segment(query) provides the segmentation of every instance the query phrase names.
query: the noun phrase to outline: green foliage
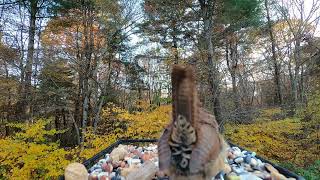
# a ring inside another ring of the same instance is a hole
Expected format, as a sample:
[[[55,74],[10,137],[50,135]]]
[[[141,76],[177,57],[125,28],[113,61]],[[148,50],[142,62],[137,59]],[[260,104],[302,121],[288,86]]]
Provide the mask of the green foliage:
[[[301,176],[308,180],[316,180],[320,179],[320,160],[316,160],[313,164],[306,168],[301,168],[294,165],[290,163],[280,163],[281,165],[282,166],[295,172]]]
[[[231,30],[232,31],[236,31],[242,28],[259,25],[261,21],[262,17],[261,8],[261,0],[225,0],[223,4],[221,21],[226,24],[230,24],[229,30],[230,28]]]
[[[308,97],[310,100],[307,106],[304,111],[304,117],[303,117],[305,121],[308,121],[311,125],[312,126],[316,126],[320,124],[320,110],[319,112],[320,106],[320,90],[316,90],[313,94]]]
[[[12,136],[0,140],[0,173],[1,171],[0,178],[9,179],[36,179],[40,178],[45,179],[51,179],[56,178],[63,173],[63,168],[71,162],[66,158],[70,153],[59,147],[59,142],[52,142],[47,138],[61,132],[54,129],[50,130],[46,130],[45,127],[50,121],[49,120],[39,119],[35,123],[25,124],[10,124],[11,127],[15,127],[21,129],[21,131]]]

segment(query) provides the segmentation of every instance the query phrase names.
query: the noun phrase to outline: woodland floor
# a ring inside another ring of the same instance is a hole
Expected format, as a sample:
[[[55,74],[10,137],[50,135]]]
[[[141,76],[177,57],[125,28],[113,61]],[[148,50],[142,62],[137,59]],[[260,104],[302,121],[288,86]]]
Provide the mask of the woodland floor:
[[[320,131],[318,131],[309,123],[304,121],[298,117],[279,119],[276,120],[277,115],[281,113],[280,109],[263,109],[258,118],[251,124],[239,124],[229,123],[225,125],[225,135],[226,139],[236,144],[249,150],[254,151],[259,155],[291,170],[303,176],[307,179],[320,179],[320,157],[319,153],[320,147],[319,143]]]

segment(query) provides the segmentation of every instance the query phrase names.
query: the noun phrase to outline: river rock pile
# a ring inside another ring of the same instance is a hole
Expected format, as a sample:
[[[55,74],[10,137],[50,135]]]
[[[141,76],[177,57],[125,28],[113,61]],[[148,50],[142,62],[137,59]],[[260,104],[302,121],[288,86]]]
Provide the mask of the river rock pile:
[[[170,179],[167,177],[163,178],[163,174],[158,171],[158,158],[157,145],[153,144],[149,144],[148,146],[140,147],[132,145],[120,145],[109,154],[106,154],[104,158],[99,160],[96,164],[89,169],[89,179],[94,180],[133,180]],[[225,161],[225,166],[221,172],[211,179],[220,180],[292,180],[295,178],[287,178],[271,165],[267,163],[263,163],[260,159],[256,158],[254,152],[242,151],[237,147],[232,147],[227,149],[227,155]]]
[[[224,170],[217,175],[215,179],[242,180],[295,180],[295,178],[288,178],[278,172],[279,171],[270,164],[262,162],[261,160],[256,157],[256,152],[242,151],[237,147],[231,147],[227,149],[227,156]]]

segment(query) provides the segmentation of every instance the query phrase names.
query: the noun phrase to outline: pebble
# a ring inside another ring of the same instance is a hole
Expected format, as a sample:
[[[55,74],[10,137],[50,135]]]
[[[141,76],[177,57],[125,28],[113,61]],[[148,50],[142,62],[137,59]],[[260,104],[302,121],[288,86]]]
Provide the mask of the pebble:
[[[257,160],[255,158],[251,158],[250,163],[251,166],[256,167],[258,164]]]
[[[268,173],[260,171],[254,171],[253,174],[260,178],[265,179],[270,179],[271,177],[272,176]]]
[[[109,177],[109,173],[107,172],[102,172],[98,174],[98,179],[100,180],[101,179],[105,179]]]
[[[128,153],[127,149],[125,145],[119,145],[118,147],[113,150],[110,154],[111,159],[114,161],[119,161],[124,159],[124,158]]]
[[[148,180],[152,179],[155,175],[157,171],[157,167],[150,161],[146,161],[141,167],[136,170],[129,173],[126,179],[129,180]]]
[[[104,171],[110,173],[113,171],[113,167],[112,164],[108,163],[103,163],[105,164],[101,164],[103,165],[101,166]]]
[[[241,180],[240,177],[241,176],[233,175],[227,175],[226,178],[226,180]]]
[[[88,178],[88,174],[87,170],[83,164],[77,163],[72,163],[68,165],[65,170],[64,176],[66,180],[72,180],[76,179],[83,180],[87,180]]]
[[[232,169],[232,171],[238,174],[244,173],[245,171],[244,167],[240,166],[241,167],[237,166],[233,166]]]
[[[248,173],[246,174],[241,174],[240,177],[241,180],[262,180],[262,179],[253,174]]]
[[[132,180],[136,179],[147,180],[158,180],[171,179],[158,170],[159,164],[157,145],[153,144],[149,144],[148,146],[140,147],[129,145],[120,145],[109,154],[106,154],[103,159],[99,160],[97,164],[93,165],[89,170],[89,179],[96,180],[106,179],[107,180]],[[262,162],[259,158],[257,158],[255,152],[243,151],[238,147],[227,148],[225,160],[224,161],[225,165],[222,171],[214,177],[211,180],[266,180],[277,179],[281,180],[283,179],[288,180],[285,176],[279,173],[279,171],[270,164]]]
[[[243,162],[245,160],[241,157],[239,157],[234,160],[234,161],[239,164]]]
[[[252,172],[253,170],[249,164],[244,164],[244,169],[249,172]]]
[[[125,168],[121,171],[121,175],[125,177],[127,177],[127,175],[131,172],[135,171],[139,168],[137,167],[128,167],[130,168]]]
[[[103,159],[99,160],[98,164],[102,164],[101,165],[107,162],[107,160],[106,159]]]
[[[252,163],[251,162],[252,156],[251,155],[247,155],[244,159],[244,162],[248,164]]]

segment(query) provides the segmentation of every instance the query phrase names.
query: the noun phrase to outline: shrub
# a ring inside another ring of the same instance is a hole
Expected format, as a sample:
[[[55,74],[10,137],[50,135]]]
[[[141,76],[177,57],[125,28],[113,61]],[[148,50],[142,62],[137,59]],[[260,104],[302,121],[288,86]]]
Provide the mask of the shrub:
[[[68,152],[63,149],[59,148],[59,142],[50,142],[48,138],[49,137],[61,132],[54,129],[46,130],[45,126],[51,121],[43,119],[38,119],[35,123],[25,124],[11,124],[9,125],[20,129],[21,131],[12,136],[0,140],[0,163],[0,179],[36,179],[40,178],[45,179],[51,179],[56,178],[63,173],[63,170],[66,165],[70,163],[70,160],[67,160]]]

